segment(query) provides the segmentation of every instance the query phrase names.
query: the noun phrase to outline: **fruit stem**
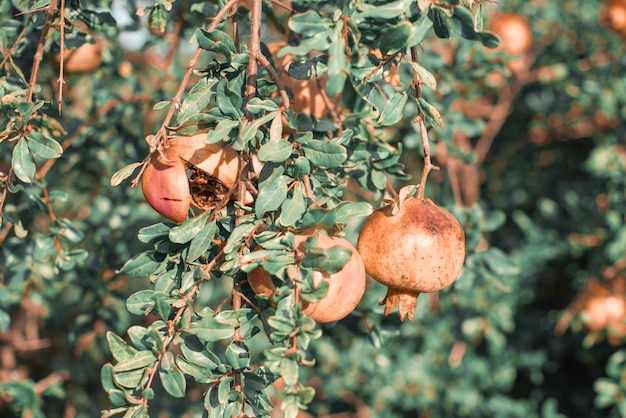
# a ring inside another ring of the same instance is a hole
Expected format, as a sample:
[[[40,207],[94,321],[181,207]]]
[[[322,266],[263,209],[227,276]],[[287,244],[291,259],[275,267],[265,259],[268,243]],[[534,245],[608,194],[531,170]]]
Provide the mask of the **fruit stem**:
[[[418,117],[418,122],[420,126],[420,132],[424,154],[424,163],[417,192],[417,197],[422,200],[426,199],[425,198],[425,190],[427,178],[431,170],[437,170],[440,168],[433,165],[431,161],[430,154],[430,148],[428,139],[428,135],[423,115],[419,114]]]
[[[415,119],[414,119],[419,125],[421,139],[424,156],[424,164],[417,193],[417,198],[424,200],[425,198],[425,188],[428,175],[431,170],[439,170],[439,167],[433,165],[430,156],[430,148],[424,113],[418,105],[418,113]],[[421,96],[421,86],[422,82],[418,73],[414,71],[415,97],[417,101]],[[417,47],[411,47],[411,52],[412,60],[417,63],[418,61]]]

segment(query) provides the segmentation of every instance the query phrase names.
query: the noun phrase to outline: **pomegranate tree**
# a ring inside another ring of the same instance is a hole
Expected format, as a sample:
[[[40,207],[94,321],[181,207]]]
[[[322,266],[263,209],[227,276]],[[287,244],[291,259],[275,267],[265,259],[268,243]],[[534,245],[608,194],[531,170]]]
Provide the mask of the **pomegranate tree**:
[[[436,292],[452,284],[458,277],[464,263],[465,255],[465,235],[462,227],[456,218],[448,211],[438,206],[429,199],[423,199],[413,196],[406,196],[407,188],[401,191],[402,198],[398,204],[392,203],[373,212],[367,219],[360,232],[357,248],[363,259],[367,273],[377,281],[388,287],[387,295],[381,303],[385,305],[384,314],[389,314],[397,305],[402,321],[406,316],[413,321],[417,298],[421,292]]]

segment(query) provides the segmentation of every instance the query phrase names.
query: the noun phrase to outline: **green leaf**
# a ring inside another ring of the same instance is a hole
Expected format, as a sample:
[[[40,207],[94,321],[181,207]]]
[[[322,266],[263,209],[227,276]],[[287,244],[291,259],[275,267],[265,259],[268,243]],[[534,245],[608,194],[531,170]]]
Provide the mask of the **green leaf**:
[[[299,288],[301,293],[301,297],[303,301],[310,302],[316,302],[325,297],[328,291],[329,285],[328,280],[323,280],[319,282],[316,287],[314,280],[314,275],[312,270],[302,269],[306,273],[305,279],[300,283]]]
[[[277,377],[269,370],[264,365],[251,371],[244,372],[243,374],[246,380],[246,385],[248,389],[255,392],[259,392],[270,385],[275,381]]]
[[[282,174],[285,169],[281,166],[275,168],[271,175],[259,184],[259,191],[255,205],[255,211],[257,218],[261,218],[268,212],[277,210],[283,203],[287,197],[288,187],[293,178]]]
[[[155,363],[156,359],[155,354],[151,351],[144,350],[137,352],[130,357],[125,359],[122,361],[117,363],[114,367],[116,373],[141,369],[151,366]]]
[[[323,17],[315,10],[308,10],[307,12],[292,15],[289,20],[288,23],[289,28],[295,32],[307,36],[313,36],[319,33],[322,33],[331,27],[332,23],[330,19]]]
[[[408,97],[407,92],[398,92],[393,94],[390,99],[386,102],[384,107],[382,110],[377,122],[383,126],[391,126],[399,122],[404,116],[404,110]]]
[[[359,5],[359,13],[355,15],[360,19],[368,19],[395,20],[399,18],[402,18],[405,11],[405,4],[401,1],[395,1],[387,4],[375,4],[377,5],[363,3]]]
[[[326,90],[329,96],[334,97],[338,96],[343,89],[347,78],[347,72],[349,72],[349,67],[345,51],[345,41],[341,30],[343,27],[343,22],[339,21],[333,31],[333,41],[330,46],[329,52],[328,75]]]
[[[300,156],[293,161],[291,167],[291,173],[294,178],[301,179],[305,175],[311,174],[311,163],[306,157]]]
[[[213,222],[207,223],[197,236],[192,239],[186,258],[185,257],[186,262],[190,263],[196,260],[204,254],[205,254],[208,249],[213,241],[218,231],[217,223],[214,220]]]
[[[176,117],[177,125],[182,125],[186,122],[205,110],[215,93],[213,86],[218,82],[214,79],[202,78],[197,83],[186,95],[183,99]]]
[[[237,371],[245,369],[250,366],[250,354],[248,349],[246,345],[242,342],[232,342],[227,348],[225,352],[225,358],[228,363],[233,369]]]
[[[320,55],[307,60],[297,61],[290,62],[287,73],[292,77],[299,80],[306,80],[318,78],[327,73],[328,71],[328,55]]]
[[[226,254],[232,253],[238,249],[244,241],[249,235],[258,225],[259,221],[253,222],[243,222],[238,225],[231,233],[227,240],[227,242],[223,249]]]
[[[261,114],[263,112],[275,112],[279,109],[277,104],[271,100],[262,100],[257,97],[251,99],[247,104],[247,108],[249,112],[255,115]]]
[[[498,36],[492,33],[488,32],[480,32],[476,34],[477,39],[486,47],[489,48],[496,48],[500,45],[500,40]]]
[[[175,243],[184,244],[190,241],[200,233],[205,227],[207,220],[207,215],[204,214],[188,219],[180,225],[176,226],[169,231],[169,239]]]
[[[115,172],[112,176],[110,180],[110,185],[114,187],[120,184],[124,180],[132,175],[137,168],[144,164],[141,162],[137,162],[128,165]]]
[[[161,110],[166,108],[171,104],[171,100],[164,100],[166,101],[161,101],[154,104],[153,109],[154,110]]]
[[[215,29],[210,32],[203,29],[196,31],[196,38],[200,47],[205,50],[220,53],[230,59],[232,55],[237,53],[234,42],[233,41],[228,34],[217,29]]]
[[[138,325],[135,325],[130,327],[127,331],[127,333],[130,338],[132,345],[139,350],[151,350],[155,345],[152,341],[148,341],[149,337],[149,330],[142,326]]]
[[[476,40],[476,32],[474,26],[474,15],[467,8],[461,7],[455,7],[452,18],[456,20],[461,23],[461,35],[465,38],[471,40]]]
[[[155,240],[166,236],[169,234],[170,228],[169,226],[163,223],[158,223],[153,225],[141,228],[138,233],[138,239],[139,241],[147,244]]]
[[[192,377],[196,382],[201,383],[208,383],[212,382],[215,378],[212,370],[208,367],[201,363],[199,364],[191,362],[180,356],[176,356],[176,364],[183,373],[188,375]]]
[[[203,402],[205,410],[210,411],[209,418],[213,418],[214,415],[217,418],[223,416],[222,412],[222,408],[219,402],[218,397],[218,386],[213,384],[206,393],[204,398],[204,402]]]
[[[334,221],[338,224],[345,224],[357,218],[367,216],[373,212],[372,204],[365,202],[342,202],[337,209],[337,213]]]
[[[292,144],[288,141],[283,139],[277,139],[279,140],[270,141],[263,145],[259,150],[257,155],[260,161],[269,162],[274,162],[278,163],[283,162],[289,158],[293,152],[293,148]]]
[[[155,272],[161,263],[154,258],[155,251],[148,251],[136,255],[125,263],[119,271],[131,278],[141,278],[146,277]]]
[[[380,36],[377,40],[377,43],[382,53],[385,54],[398,51],[404,48],[407,40],[411,34],[412,30],[412,26],[409,22],[403,21],[394,25],[386,25],[382,31]]]
[[[84,233],[74,225],[72,223],[69,219],[63,218],[57,218],[54,223],[50,227],[50,232],[63,238],[73,243],[78,243],[82,241],[84,237]]]
[[[59,158],[63,153],[63,147],[56,141],[46,137],[40,132],[31,131],[26,138],[29,148],[33,155],[35,155],[45,159],[52,159]]]
[[[400,332],[397,328],[389,329],[383,328],[378,324],[374,324],[370,333],[369,336],[371,343],[377,348],[381,348],[387,346],[392,342],[394,338],[400,336]]]
[[[326,249],[315,247],[309,250],[301,261],[301,265],[304,267],[309,267],[319,271],[325,271],[330,274],[340,271],[348,261],[352,255],[352,251],[344,246],[334,246]]]
[[[437,89],[437,83],[434,75],[427,70],[417,62],[411,61],[412,68],[417,74],[422,83],[429,87],[431,90],[436,91]]]
[[[448,18],[443,10],[436,7],[430,7],[428,12],[428,16],[433,23],[433,27],[436,35],[440,38],[449,38],[451,33],[450,28],[448,22]]]
[[[221,119],[213,130],[209,131],[206,141],[209,144],[217,143],[228,137],[231,131],[239,126],[240,122],[235,120],[227,119]]]
[[[444,128],[444,122],[442,116],[436,108],[421,97],[418,100],[418,104],[426,116],[431,125],[441,127],[439,128]]]
[[[101,369],[101,384],[103,389],[107,392],[114,390],[119,390],[117,386],[115,385],[113,375],[114,377],[114,373],[113,366],[109,363],[105,363]]]
[[[411,29],[410,34],[406,42],[407,47],[416,46],[423,41],[430,30],[433,26],[433,22],[428,17],[428,13],[422,13],[419,19],[413,25]]]
[[[137,350],[129,345],[120,337],[111,331],[108,331],[106,334],[107,344],[108,342],[109,349],[114,359],[118,362],[125,360],[133,356],[137,351]]]
[[[306,157],[310,162],[319,167],[332,168],[338,168],[347,158],[347,152],[344,147],[334,142],[314,139],[311,139],[302,144],[302,149]]]
[[[207,316],[197,322],[193,322],[188,330],[190,334],[194,335],[199,339],[205,342],[213,342],[225,339],[231,338],[234,332],[234,327],[238,324],[236,323],[219,322],[215,317]]]
[[[224,404],[228,402],[230,396],[231,388],[231,384],[233,380],[233,377],[228,377],[221,380],[218,387],[218,400],[220,404]],[[226,416],[228,415],[223,415]]]
[[[126,303],[126,307],[129,312],[136,315],[144,315],[151,311],[154,306],[154,301],[152,298],[154,291],[149,289],[145,289],[136,292],[127,298]]]
[[[133,389],[138,388],[143,382],[147,381],[148,377],[147,371],[146,367],[141,369],[133,370],[130,371],[118,372],[114,375],[115,381],[118,385],[124,388]]]
[[[185,396],[186,386],[186,381],[184,376],[180,369],[177,366],[172,353],[167,351],[160,361],[158,369],[160,379],[164,389],[173,397],[177,398],[181,398]]]
[[[11,162],[14,173],[19,179],[25,183],[30,183],[34,180],[36,172],[36,167],[33,158],[30,153],[26,139],[20,139],[13,150]]]
[[[286,387],[292,387],[297,384],[299,377],[299,367],[297,362],[289,358],[283,358],[280,362],[280,375],[283,377]]]
[[[283,133],[283,112],[277,112],[276,115],[272,121],[270,127],[270,136],[269,138],[271,142],[281,140]]]
[[[482,252],[482,258],[492,272],[498,275],[514,275],[519,274],[520,268],[514,263],[512,259],[501,250],[495,247],[489,247],[488,249]]]
[[[281,213],[279,219],[279,223],[283,226],[287,227],[296,225],[297,221],[301,219],[307,207],[307,201],[304,184],[298,181],[292,189],[292,196],[285,200],[281,207]]]
[[[221,363],[219,357],[206,349],[202,342],[196,336],[187,335],[180,347],[183,354],[188,361],[212,369],[216,369]]]

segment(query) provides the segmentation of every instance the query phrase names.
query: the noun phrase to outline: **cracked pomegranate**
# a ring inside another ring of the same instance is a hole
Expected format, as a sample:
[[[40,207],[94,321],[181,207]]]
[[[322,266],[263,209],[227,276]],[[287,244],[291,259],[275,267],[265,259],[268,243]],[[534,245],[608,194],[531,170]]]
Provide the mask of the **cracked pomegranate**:
[[[384,314],[389,314],[397,305],[402,321],[406,316],[413,321],[417,298],[421,292],[436,292],[452,284],[458,277],[463,266],[465,257],[465,238],[463,229],[455,217],[449,212],[433,203],[430,199],[421,199],[411,196],[401,200],[399,206],[391,204],[372,213],[367,219],[360,232],[357,248],[363,259],[367,273],[377,281],[388,287],[388,292],[384,300],[379,303],[385,305]]]
[[[148,203],[161,215],[178,223],[182,223],[186,218],[191,204],[203,210],[209,210],[225,197],[229,190],[236,184],[238,177],[240,160],[236,151],[228,145],[216,144],[205,144],[206,133],[201,133],[193,136],[174,137],[169,140],[168,147],[163,153],[164,159],[160,154],[155,153],[148,164],[142,176],[142,189]],[[246,197],[246,202],[252,201],[249,193]],[[193,174],[188,178],[187,169]]]

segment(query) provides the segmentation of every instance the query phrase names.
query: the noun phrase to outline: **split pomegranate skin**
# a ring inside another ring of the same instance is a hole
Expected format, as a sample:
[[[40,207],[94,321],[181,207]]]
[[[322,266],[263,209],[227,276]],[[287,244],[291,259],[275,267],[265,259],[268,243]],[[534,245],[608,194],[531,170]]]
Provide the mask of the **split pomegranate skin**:
[[[408,316],[409,320],[413,320],[417,297],[423,292],[436,292],[451,285],[458,277],[463,267],[465,256],[465,237],[463,229],[458,221],[451,213],[435,204],[429,199],[422,199],[415,197],[406,197],[399,206],[392,204],[375,211],[368,217],[360,232],[357,248],[363,259],[367,273],[374,279],[388,287],[388,292],[381,304],[385,305],[384,311],[386,316],[398,305],[401,320]]]
[[[142,189],[147,202],[161,215],[177,223],[183,223],[187,216],[191,204],[203,210],[211,210],[237,182],[240,168],[240,159],[238,153],[229,145],[206,143],[207,132],[189,136],[180,136],[169,138],[167,142],[167,148],[161,153],[154,152],[142,176]],[[196,173],[195,177],[189,178],[187,172],[188,167]],[[246,197],[246,203],[251,202],[251,196],[247,192]]]

